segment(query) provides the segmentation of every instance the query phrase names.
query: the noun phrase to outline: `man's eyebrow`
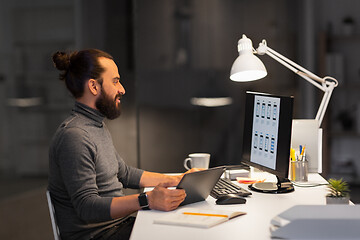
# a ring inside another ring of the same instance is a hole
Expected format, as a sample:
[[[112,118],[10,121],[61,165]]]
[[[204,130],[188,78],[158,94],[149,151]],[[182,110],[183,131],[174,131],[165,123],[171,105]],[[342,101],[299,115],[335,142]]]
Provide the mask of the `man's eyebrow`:
[[[120,77],[114,77],[113,80],[120,80]]]

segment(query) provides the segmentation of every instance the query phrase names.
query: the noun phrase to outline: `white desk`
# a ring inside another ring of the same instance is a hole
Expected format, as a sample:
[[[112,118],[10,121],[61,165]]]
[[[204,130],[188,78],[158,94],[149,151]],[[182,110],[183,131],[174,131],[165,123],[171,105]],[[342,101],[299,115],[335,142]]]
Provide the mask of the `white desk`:
[[[190,207],[210,209],[217,208],[245,211],[247,214],[208,229],[204,229],[189,227],[154,224],[153,220],[167,214],[171,214],[171,212],[164,212],[153,210],[148,211],[144,210],[139,211],[136,220],[130,240],[160,240],[164,239],[181,240],[187,240],[194,239],[199,240],[204,239],[208,240],[253,239],[259,240],[264,239],[270,239],[270,220],[278,214],[295,205],[303,205],[326,204],[325,196],[326,194],[326,185],[315,187],[295,187],[295,191],[291,193],[281,194],[269,194],[253,192],[251,196],[247,198],[246,204],[230,205],[216,205],[214,198],[210,197],[205,201],[188,205],[185,207]],[[309,174],[309,182],[327,183],[319,174]],[[247,189],[247,185],[240,185],[243,187]]]

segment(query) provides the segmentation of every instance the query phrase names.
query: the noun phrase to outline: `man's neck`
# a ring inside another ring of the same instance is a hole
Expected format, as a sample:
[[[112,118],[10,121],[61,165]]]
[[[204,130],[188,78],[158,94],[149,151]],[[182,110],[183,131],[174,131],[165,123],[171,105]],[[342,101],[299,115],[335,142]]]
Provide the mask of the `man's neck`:
[[[76,101],[78,101],[78,102],[88,106],[89,107],[93,108],[94,109],[99,110],[96,108],[95,101],[93,99],[89,99],[85,97],[79,97],[81,98],[77,98]]]

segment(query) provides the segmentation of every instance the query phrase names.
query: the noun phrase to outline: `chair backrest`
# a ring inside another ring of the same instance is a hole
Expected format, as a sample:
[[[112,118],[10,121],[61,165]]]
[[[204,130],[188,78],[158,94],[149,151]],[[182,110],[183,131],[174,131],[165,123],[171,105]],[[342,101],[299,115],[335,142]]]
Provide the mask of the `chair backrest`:
[[[51,221],[52,227],[54,238],[56,240],[61,240],[60,235],[59,229],[57,225],[55,214],[55,210],[51,199],[50,193],[47,189],[46,193],[47,199],[49,210]]]

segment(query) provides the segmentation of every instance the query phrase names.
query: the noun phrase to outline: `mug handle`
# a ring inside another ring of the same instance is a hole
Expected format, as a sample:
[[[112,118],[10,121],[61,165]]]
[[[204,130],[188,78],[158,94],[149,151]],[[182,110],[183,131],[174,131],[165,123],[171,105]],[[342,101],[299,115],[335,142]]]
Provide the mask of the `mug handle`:
[[[184,165],[185,169],[190,170],[190,168],[189,168],[187,163],[190,161],[191,164],[191,158],[186,158],[184,161]]]

